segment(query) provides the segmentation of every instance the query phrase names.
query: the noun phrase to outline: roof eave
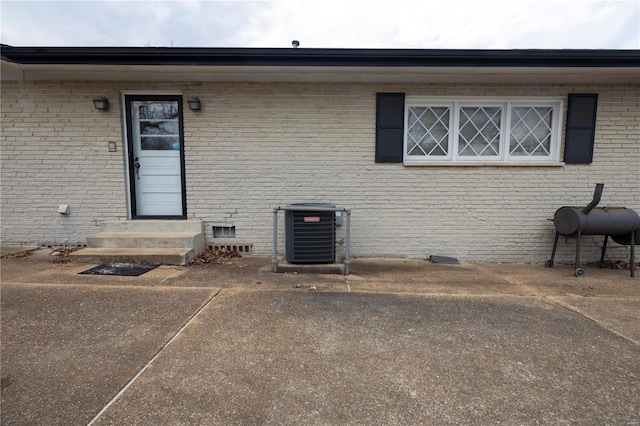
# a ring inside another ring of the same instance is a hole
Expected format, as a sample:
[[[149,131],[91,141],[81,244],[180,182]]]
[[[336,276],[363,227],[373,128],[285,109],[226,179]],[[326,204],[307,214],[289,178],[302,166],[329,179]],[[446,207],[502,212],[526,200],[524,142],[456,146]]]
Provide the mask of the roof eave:
[[[130,48],[14,47],[2,45],[2,81],[80,80],[93,81],[231,81],[264,82],[320,82],[409,83],[413,82],[438,83],[607,83],[615,84],[640,83],[640,51],[604,50],[430,50],[408,49],[259,49],[237,48]]]
[[[640,50],[474,50],[452,49],[298,49],[240,48],[180,48],[158,47],[16,47],[1,45],[2,55],[12,62],[27,64],[126,65],[183,65],[206,66],[318,66],[393,67],[620,67],[640,67]]]

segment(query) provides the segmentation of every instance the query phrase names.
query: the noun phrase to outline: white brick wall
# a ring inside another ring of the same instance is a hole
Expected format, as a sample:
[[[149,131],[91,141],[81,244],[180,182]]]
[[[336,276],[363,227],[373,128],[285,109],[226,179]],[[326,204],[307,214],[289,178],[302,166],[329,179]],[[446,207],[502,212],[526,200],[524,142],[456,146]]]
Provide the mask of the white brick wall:
[[[2,205],[2,243],[72,244],[84,241],[86,234],[95,230],[97,221],[126,216],[126,207],[121,126],[117,102],[117,88],[111,85],[72,83],[39,83],[21,84],[2,82]],[[93,108],[92,99],[101,94],[107,94],[115,104],[109,112],[104,113]],[[57,212],[59,204],[70,204],[71,215],[65,217]],[[118,141],[118,152],[110,153],[107,146],[108,141]]]
[[[591,198],[596,182],[606,183],[601,205],[623,205],[640,211],[640,85],[615,86],[414,84],[400,85],[213,83],[124,83],[2,83],[2,242],[81,242],[99,221],[127,217],[125,171],[120,105],[121,91],[155,90],[200,97],[202,111],[184,110],[188,217],[205,220],[208,244],[213,244],[211,225],[235,225],[237,242],[254,243],[254,253],[269,254],[272,246],[272,207],[293,202],[328,202],[352,209],[352,255],[393,255],[424,257],[433,254],[453,256],[467,261],[542,262],[550,256],[554,232],[550,217],[562,205],[585,205]],[[401,91],[409,95],[462,96],[563,96],[572,93],[600,93],[594,162],[590,165],[567,165],[563,167],[405,167],[400,164],[375,164],[375,93],[385,91]],[[595,260],[602,238],[587,238],[583,247],[584,261]],[[112,106],[108,112],[95,111],[90,100],[99,94],[109,97]],[[573,259],[574,240],[560,242],[558,261]],[[68,218],[57,214],[57,204],[71,204],[72,213]],[[611,246],[610,256],[627,257],[628,248]],[[108,153],[107,141],[118,141],[118,152]],[[279,228],[285,227],[281,212]],[[343,225],[338,238],[345,237]]]

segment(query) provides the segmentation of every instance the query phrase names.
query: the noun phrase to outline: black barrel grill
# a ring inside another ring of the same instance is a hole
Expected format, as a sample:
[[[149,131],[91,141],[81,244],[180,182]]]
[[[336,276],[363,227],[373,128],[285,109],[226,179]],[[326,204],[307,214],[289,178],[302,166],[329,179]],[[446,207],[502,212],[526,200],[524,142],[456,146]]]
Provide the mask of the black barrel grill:
[[[551,257],[544,265],[553,267],[556,250],[559,236],[576,236],[575,274],[578,278],[586,273],[579,267],[581,236],[586,235],[604,235],[605,239],[602,248],[600,263],[600,268],[602,268],[606,252],[608,238],[611,237],[617,244],[630,245],[630,263],[631,277],[635,277],[635,244],[640,244],[640,217],[634,210],[623,207],[596,207],[600,201],[604,184],[597,184],[592,201],[585,208],[567,207],[562,207],[555,212],[554,219],[554,224],[556,231]]]

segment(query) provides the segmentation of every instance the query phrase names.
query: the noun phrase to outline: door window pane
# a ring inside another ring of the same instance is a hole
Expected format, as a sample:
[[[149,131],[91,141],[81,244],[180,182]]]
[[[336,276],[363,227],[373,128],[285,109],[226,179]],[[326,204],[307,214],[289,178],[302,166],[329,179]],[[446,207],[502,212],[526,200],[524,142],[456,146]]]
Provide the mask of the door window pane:
[[[178,102],[172,101],[139,101],[134,103],[134,108],[137,113],[138,129],[137,135],[140,137],[140,150],[180,150],[180,133],[179,110]]]
[[[179,125],[178,121],[148,121],[146,122],[140,122],[140,133],[142,136],[147,135],[179,135]]]
[[[179,150],[180,146],[179,137],[171,137],[149,136],[141,136],[141,150]]]
[[[177,102],[145,102],[144,105],[139,106],[139,120],[147,120],[178,119],[179,110]],[[138,102],[136,103],[140,104],[143,102]]]

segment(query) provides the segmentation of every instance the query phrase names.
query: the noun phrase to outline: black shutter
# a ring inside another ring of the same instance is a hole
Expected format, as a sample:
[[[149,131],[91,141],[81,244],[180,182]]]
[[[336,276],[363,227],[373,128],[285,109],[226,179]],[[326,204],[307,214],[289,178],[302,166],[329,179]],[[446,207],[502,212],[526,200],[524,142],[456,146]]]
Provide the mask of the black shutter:
[[[377,93],[376,102],[376,145],[375,162],[380,163],[403,163],[403,158],[404,115],[405,93]]]
[[[565,143],[564,162],[570,164],[588,164],[592,162],[593,158],[597,106],[598,94],[568,94],[568,104]]]

